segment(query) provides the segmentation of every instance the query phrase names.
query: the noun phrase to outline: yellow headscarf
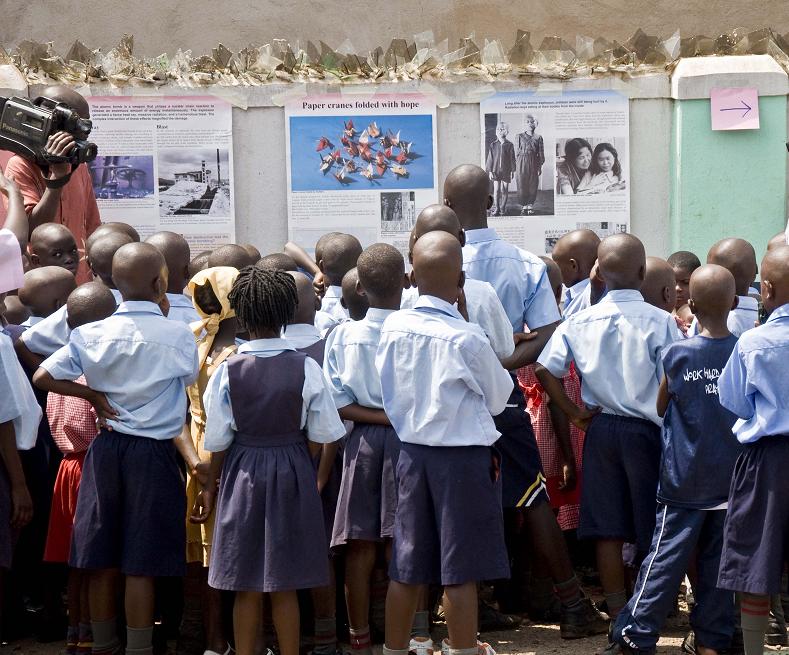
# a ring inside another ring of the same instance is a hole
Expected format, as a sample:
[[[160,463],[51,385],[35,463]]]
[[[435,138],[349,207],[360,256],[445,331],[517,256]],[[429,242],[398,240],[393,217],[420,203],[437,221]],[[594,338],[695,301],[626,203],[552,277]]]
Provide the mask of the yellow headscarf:
[[[202,320],[189,325],[198,340],[199,367],[202,367],[211,350],[214,338],[218,330],[220,322],[228,318],[235,317],[235,312],[230,306],[228,296],[239,273],[236,268],[223,266],[209,268],[197,273],[188,283],[188,290],[193,299],[193,304],[197,312],[201,316]],[[194,299],[195,288],[204,286],[206,282],[210,283],[212,289],[221,306],[221,311],[217,314],[206,314]]]

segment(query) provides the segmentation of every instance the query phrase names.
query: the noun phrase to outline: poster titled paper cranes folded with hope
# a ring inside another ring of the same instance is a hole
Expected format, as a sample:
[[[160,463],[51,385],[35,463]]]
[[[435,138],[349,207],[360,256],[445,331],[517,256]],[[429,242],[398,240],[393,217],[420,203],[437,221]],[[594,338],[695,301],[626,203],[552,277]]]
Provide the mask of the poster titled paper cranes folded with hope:
[[[593,230],[601,237],[630,230],[629,98],[614,92],[570,92],[556,97],[524,92],[500,93],[480,102],[481,135],[481,164],[488,173],[493,201],[489,223],[504,238],[533,252],[550,254],[557,239],[571,230],[586,228]]]
[[[364,246],[381,241],[392,244],[406,254],[409,234],[421,209],[438,200],[436,165],[436,108],[433,98],[415,94],[357,95],[312,95],[286,104],[289,238],[310,250],[322,234],[333,231],[349,232],[357,236]]]

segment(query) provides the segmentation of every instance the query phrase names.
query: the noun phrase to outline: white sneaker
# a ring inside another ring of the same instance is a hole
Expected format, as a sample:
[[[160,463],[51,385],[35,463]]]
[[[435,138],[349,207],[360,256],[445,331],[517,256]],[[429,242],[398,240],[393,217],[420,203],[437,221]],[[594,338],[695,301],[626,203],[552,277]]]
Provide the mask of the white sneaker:
[[[479,655],[496,655],[495,651],[489,643],[477,641],[478,651]],[[442,655],[450,655],[450,646],[449,642],[447,638],[442,640],[441,651]]]
[[[417,655],[433,655],[434,651],[434,643],[432,639],[428,637],[415,637],[410,640],[409,651]]]

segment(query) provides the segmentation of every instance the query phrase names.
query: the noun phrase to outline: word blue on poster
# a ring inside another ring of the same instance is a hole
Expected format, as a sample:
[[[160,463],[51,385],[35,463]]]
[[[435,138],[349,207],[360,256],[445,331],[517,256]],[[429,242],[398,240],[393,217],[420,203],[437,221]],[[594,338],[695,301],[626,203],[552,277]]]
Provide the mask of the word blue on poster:
[[[291,190],[296,191],[373,190],[434,188],[433,128],[431,115],[394,115],[310,116],[290,116]],[[352,135],[345,131],[348,120],[353,122]],[[370,136],[369,127],[374,124],[372,133],[381,132],[377,137]],[[369,138],[365,147],[364,140],[363,133]]]

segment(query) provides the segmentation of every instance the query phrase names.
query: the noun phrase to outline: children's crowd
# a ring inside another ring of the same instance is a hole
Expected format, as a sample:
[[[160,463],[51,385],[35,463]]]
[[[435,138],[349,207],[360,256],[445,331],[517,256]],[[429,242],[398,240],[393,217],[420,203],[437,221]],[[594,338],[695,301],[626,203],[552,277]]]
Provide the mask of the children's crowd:
[[[712,243],[704,264],[690,251],[650,258],[636,236],[575,230],[558,239],[550,258],[538,257],[503,240],[487,222],[494,209],[490,173],[463,164],[446,176],[442,204],[423,209],[411,234],[407,255],[384,243],[363,247],[354,235],[335,232],[264,256],[252,245],[231,244],[195,254],[181,235],[161,231],[144,239],[125,222],[102,223],[81,242],[60,222],[45,222],[32,229],[16,183],[0,175],[8,216],[0,235],[0,595],[5,635],[12,636],[24,614],[35,614],[42,641],[62,625],[68,655],[150,655],[179,630],[180,618],[197,609],[200,648],[207,655],[266,653],[335,655],[346,642],[352,655],[369,655],[379,642],[385,655],[495,655],[479,632],[518,627],[522,616],[559,625],[563,640],[600,635],[600,653],[652,653],[683,585],[692,629],[682,645],[685,653],[761,655],[764,642],[787,644],[782,602],[789,531],[789,250],[784,233],[772,239],[758,265],[753,245],[737,237]],[[433,641],[435,618],[445,620],[447,637]],[[82,266],[93,280],[76,284]]]

